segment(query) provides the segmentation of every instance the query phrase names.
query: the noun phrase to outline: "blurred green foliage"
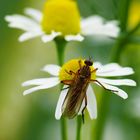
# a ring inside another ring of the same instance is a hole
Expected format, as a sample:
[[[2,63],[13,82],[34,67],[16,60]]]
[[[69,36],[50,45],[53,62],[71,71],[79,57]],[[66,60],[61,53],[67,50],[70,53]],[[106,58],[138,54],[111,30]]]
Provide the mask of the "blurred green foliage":
[[[49,90],[45,90],[23,97],[22,92],[25,89],[21,87],[21,83],[26,80],[41,77],[47,77],[46,73],[40,72],[40,68],[49,63],[57,63],[56,51],[53,43],[43,44],[39,38],[21,43],[19,43],[17,39],[21,32],[20,31],[8,28],[7,23],[3,20],[6,14],[23,13],[24,7],[30,7],[42,9],[44,1],[9,0],[1,0],[0,3],[0,140],[60,140],[59,123],[54,117],[55,108],[59,93],[58,87]],[[135,41],[128,44],[121,55],[120,62],[123,66],[132,66],[136,72],[132,78],[136,80],[139,86],[133,88],[125,88],[129,94],[129,98],[125,101],[113,95],[113,100],[110,106],[110,110],[106,124],[104,136],[103,140],[139,140],[140,134],[140,115],[137,115],[140,109],[140,105],[138,106],[140,103],[140,96],[138,96],[140,90],[139,85],[140,77],[140,46],[139,42],[135,43]],[[92,55],[94,61],[100,61],[104,63],[107,63],[111,60],[109,55],[116,43],[115,40],[104,38],[102,40],[95,38],[88,37],[81,43],[74,42],[68,44],[66,51],[66,56],[65,61],[72,58],[81,57],[87,58]],[[94,14],[100,15],[108,19],[119,19],[120,7],[124,0],[78,0],[79,7],[82,15],[84,17]],[[96,121],[91,121],[87,115],[86,117],[86,122],[83,127],[82,136],[84,140],[90,139],[90,133],[94,133],[94,124]],[[70,119],[69,128],[70,132],[69,137],[70,140],[74,139],[75,132],[73,128],[75,128],[75,121]],[[100,94],[96,94],[98,100],[98,104],[100,104]],[[135,101],[135,97],[139,97],[139,100]],[[101,89],[96,89],[98,93]],[[134,102],[132,107],[131,105],[133,100]],[[137,110],[133,108],[137,106]],[[138,33],[137,37],[140,37]],[[54,57],[52,59],[52,53]],[[93,126],[90,126],[92,122]]]

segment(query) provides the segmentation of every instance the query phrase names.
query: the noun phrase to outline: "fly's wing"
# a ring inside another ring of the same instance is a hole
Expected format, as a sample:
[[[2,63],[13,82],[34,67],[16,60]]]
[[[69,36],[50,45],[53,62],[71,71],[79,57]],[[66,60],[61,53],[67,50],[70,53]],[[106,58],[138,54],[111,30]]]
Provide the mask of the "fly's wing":
[[[71,119],[75,117],[78,113],[79,111],[84,98],[86,96],[87,86],[88,88],[88,83],[85,83],[87,84],[76,86],[71,86],[68,91],[68,93],[63,104],[62,109],[62,114],[67,117]]]

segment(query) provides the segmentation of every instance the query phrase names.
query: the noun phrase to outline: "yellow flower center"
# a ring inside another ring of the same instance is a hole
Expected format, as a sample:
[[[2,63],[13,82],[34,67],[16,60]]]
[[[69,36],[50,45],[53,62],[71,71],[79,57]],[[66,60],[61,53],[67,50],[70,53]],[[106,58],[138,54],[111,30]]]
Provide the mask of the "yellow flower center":
[[[78,9],[77,4],[75,0],[47,0],[46,4],[45,5],[43,14],[42,25],[43,30],[47,33],[51,33],[52,31],[61,32],[63,36],[64,35],[76,34],[80,32],[80,15]]]
[[[136,1],[135,1],[133,2],[132,3],[130,9],[129,13],[130,11],[129,22],[129,27],[132,28],[136,26],[140,20],[140,2]]]
[[[71,60],[64,64],[60,70],[59,75],[59,77],[60,81],[67,80],[72,80],[74,78],[74,74],[71,75],[66,72],[69,72],[70,70],[73,71],[75,73],[80,69],[79,62],[79,60],[81,61],[81,64],[82,68],[85,64],[84,61],[86,60],[80,59],[71,59],[73,60]],[[91,79],[94,79],[92,80],[96,79],[96,72],[92,72],[91,75]],[[90,71],[93,71],[94,69],[94,67],[92,66],[90,66]]]

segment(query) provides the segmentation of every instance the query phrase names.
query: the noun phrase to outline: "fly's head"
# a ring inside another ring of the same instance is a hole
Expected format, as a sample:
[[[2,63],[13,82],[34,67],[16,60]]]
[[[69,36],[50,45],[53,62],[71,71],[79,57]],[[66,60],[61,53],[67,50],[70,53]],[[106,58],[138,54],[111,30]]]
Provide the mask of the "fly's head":
[[[84,62],[85,66],[82,67],[79,72],[80,74],[80,79],[83,80],[88,78],[88,80],[90,76],[91,78],[91,70],[90,66],[94,65],[92,64],[94,63],[90,60],[84,60]]]
[[[85,60],[84,63],[88,66],[92,66],[93,64],[94,63],[90,60]]]

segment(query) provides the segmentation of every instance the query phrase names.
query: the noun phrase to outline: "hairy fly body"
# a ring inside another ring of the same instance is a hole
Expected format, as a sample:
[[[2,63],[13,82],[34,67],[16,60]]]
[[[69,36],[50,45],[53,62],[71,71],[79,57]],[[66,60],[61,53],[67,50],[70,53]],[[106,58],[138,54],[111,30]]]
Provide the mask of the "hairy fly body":
[[[87,104],[87,100],[86,93],[88,86],[91,80],[91,73],[96,71],[98,69],[91,71],[90,66],[92,66],[93,62],[89,60],[86,60],[84,61],[85,65],[83,66],[81,65],[81,61],[79,61],[79,69],[76,73],[72,71],[66,71],[68,74],[73,75],[74,75],[74,78],[72,80],[68,80],[60,81],[63,83],[67,85],[69,85],[69,89],[66,97],[63,104],[62,108],[62,112],[63,116],[65,116],[71,119],[75,117],[78,113],[81,107],[82,103],[84,103],[84,106],[81,111],[82,111],[82,115],[84,120],[84,116],[83,114]]]

